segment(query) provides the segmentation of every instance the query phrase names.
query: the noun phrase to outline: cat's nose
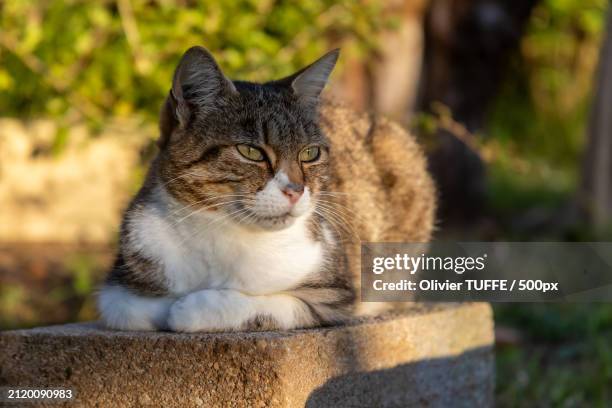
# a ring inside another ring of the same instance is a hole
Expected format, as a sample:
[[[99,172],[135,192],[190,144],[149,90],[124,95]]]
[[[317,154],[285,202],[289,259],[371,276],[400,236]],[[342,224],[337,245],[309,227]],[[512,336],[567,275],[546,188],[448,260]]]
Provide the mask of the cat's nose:
[[[283,193],[288,199],[291,204],[295,204],[299,200],[302,195],[304,191],[304,185],[293,183],[288,183],[282,190]]]

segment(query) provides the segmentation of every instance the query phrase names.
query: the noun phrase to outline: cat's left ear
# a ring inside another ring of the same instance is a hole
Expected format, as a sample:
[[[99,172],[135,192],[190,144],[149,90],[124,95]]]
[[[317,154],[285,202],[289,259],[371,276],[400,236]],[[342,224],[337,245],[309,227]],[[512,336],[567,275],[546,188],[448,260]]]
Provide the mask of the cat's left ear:
[[[302,101],[308,105],[316,105],[320,95],[327,83],[330,75],[338,60],[340,49],[334,49],[317,60],[313,63],[287,78],[280,81],[289,82],[292,89],[296,96]]]
[[[193,113],[197,111],[205,113],[216,106],[219,101],[231,94],[237,93],[235,86],[223,73],[212,55],[203,47],[195,46],[186,51],[174,73],[171,95],[172,101],[175,106],[176,119],[183,125],[188,122]]]

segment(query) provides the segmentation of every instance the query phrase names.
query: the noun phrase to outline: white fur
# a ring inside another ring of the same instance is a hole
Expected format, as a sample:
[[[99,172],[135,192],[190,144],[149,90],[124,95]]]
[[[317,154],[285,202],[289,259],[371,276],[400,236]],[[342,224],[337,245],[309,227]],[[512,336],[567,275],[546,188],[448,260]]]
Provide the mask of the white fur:
[[[129,292],[124,288],[117,286],[107,286],[102,289],[98,297],[98,306],[101,314],[106,324],[110,327],[123,330],[153,330],[167,328],[167,316],[174,299],[168,298],[149,298],[138,296]]]
[[[170,329],[183,332],[235,330],[243,328],[243,325],[258,316],[273,316],[280,329],[290,329],[300,323],[305,325],[307,313],[306,306],[296,298],[288,295],[279,294],[273,295],[250,296],[234,290],[222,290],[208,289],[189,294],[174,303],[171,308],[168,323]]]
[[[111,327],[122,329],[149,330],[166,326],[179,331],[208,331],[240,328],[247,321],[260,314],[271,316],[285,329],[304,324],[305,306],[301,301],[280,292],[294,287],[320,268],[323,262],[323,251],[320,243],[312,240],[309,235],[306,222],[309,214],[310,199],[307,190],[295,206],[291,206],[281,190],[285,176],[281,174],[271,180],[258,197],[255,211],[264,216],[277,216],[290,212],[295,221],[282,230],[266,230],[250,228],[215,212],[203,211],[194,213],[188,217],[172,215],[180,205],[160,187],[156,190],[158,204],[150,204],[142,211],[130,214],[127,240],[143,254],[161,263],[168,283],[170,296],[155,298],[139,297],[124,289],[113,287],[103,288],[99,298],[99,307],[103,320]],[[168,322],[164,322],[169,312]]]

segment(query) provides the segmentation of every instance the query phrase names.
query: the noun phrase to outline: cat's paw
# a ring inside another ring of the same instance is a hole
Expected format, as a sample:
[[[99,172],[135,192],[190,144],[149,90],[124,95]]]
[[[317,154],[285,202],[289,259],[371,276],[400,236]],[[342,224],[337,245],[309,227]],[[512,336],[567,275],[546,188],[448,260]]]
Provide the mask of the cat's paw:
[[[178,332],[216,332],[236,330],[241,327],[245,318],[246,306],[242,295],[236,292],[227,290],[201,290],[187,295],[177,300],[170,308],[168,319],[168,326],[170,330]]]
[[[191,332],[196,331],[194,325],[194,319],[191,311],[185,303],[185,298],[181,298],[174,303],[170,308],[169,313],[167,320],[167,326],[169,330],[177,332]]]

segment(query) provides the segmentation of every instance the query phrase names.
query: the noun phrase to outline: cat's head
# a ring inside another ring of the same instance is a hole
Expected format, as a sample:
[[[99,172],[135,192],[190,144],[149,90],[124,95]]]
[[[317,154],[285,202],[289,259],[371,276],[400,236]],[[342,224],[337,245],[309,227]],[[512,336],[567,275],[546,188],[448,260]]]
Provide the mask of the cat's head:
[[[162,110],[160,125],[161,130],[159,164],[159,177],[168,192],[191,212],[196,211],[210,211],[223,217],[223,222],[231,222],[267,229],[282,229],[292,224],[297,218],[307,215],[314,208],[317,195],[325,188],[329,175],[329,143],[318,124],[317,108],[319,97],[338,58],[338,50],[331,51],[309,66],[286,78],[262,84],[228,80],[210,53],[202,47],[193,47],[186,52],[175,71],[171,92]]]

